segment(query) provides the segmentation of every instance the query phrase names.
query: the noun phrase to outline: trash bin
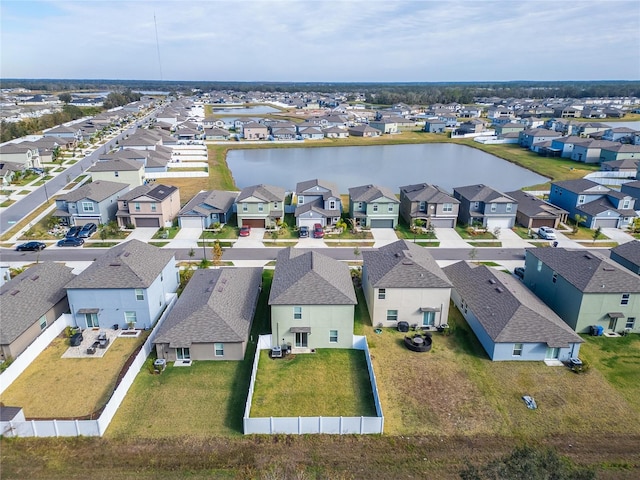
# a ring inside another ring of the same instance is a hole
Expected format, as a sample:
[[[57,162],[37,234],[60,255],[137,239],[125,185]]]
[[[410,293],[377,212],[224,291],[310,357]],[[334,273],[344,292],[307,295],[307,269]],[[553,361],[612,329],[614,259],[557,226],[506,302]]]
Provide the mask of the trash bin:
[[[596,326],[597,334],[595,335],[600,336],[604,335],[603,334],[604,328],[602,326],[598,325]]]

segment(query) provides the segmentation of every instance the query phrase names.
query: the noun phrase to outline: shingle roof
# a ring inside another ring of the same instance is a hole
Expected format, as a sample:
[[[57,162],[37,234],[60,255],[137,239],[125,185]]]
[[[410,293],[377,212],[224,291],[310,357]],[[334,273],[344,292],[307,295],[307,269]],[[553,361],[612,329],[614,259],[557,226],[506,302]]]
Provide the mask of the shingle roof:
[[[119,192],[124,192],[128,191],[130,187],[129,184],[123,183],[113,182],[102,180],[97,180],[61,196],[57,199],[69,202],[76,202],[85,199],[89,199],[96,202],[100,202]]]
[[[168,186],[160,184],[152,185],[145,184],[137,187],[123,195],[118,199],[129,201],[142,196],[146,196],[155,200],[161,201],[168,197],[176,191],[178,187],[172,186]]]
[[[512,276],[485,266],[471,266],[462,260],[443,269],[451,280],[456,291],[468,306],[492,340],[496,343],[533,343],[544,342],[550,347],[566,347],[571,343],[583,343],[582,339],[565,324],[558,316],[519,281]]]
[[[139,161],[127,158],[118,158],[117,157],[98,161],[86,171],[93,172],[98,172],[127,171],[137,171],[144,168],[144,164]]]
[[[298,194],[314,194],[314,192],[308,192],[306,191],[315,187],[323,188],[329,191],[325,193],[318,192],[318,194],[322,194],[325,199],[330,196],[337,197],[339,198],[338,189],[336,184],[332,182],[327,181],[318,179],[314,179],[297,183],[295,192]]]
[[[440,186],[423,183],[422,184],[418,184],[403,186],[400,187],[401,192],[403,192],[408,199],[414,202],[419,201],[423,201],[436,204],[443,203],[447,203],[460,204],[459,200],[455,199],[452,195],[445,191]]]
[[[0,295],[2,319],[0,323],[0,344],[9,344],[13,341],[36,322],[57,303],[66,296],[65,286],[76,276],[72,274],[72,269],[63,264],[51,262],[45,262],[33,266],[0,287]]]
[[[512,202],[516,203],[514,199],[507,195],[483,184],[476,184],[478,185],[473,185],[458,187],[454,188],[454,192],[458,192],[463,197],[470,201],[480,201],[488,203],[500,201],[505,202]]]
[[[607,211],[613,211],[624,217],[635,217],[635,211],[631,209],[622,209],[616,208],[610,200],[605,196],[602,197],[587,203],[580,205],[576,208],[579,211],[585,212],[589,215],[595,216]]]
[[[584,193],[591,189],[595,187],[602,187],[597,189],[602,193],[605,193],[609,191],[609,189],[593,181],[582,178],[577,179],[554,182],[552,183],[552,187],[557,186],[568,191],[575,193]]]
[[[283,188],[270,185],[260,184],[246,187],[241,191],[237,198],[237,202],[241,202],[251,197],[257,198],[266,202],[283,201],[285,196],[285,191]]]
[[[103,255],[99,257],[86,269],[67,285],[67,289],[119,289],[148,288],[159,275],[169,262],[174,261],[174,251],[162,249],[134,239],[120,244],[110,249]]]
[[[383,197],[385,197],[393,203],[399,203],[399,201],[393,192],[386,187],[369,184],[369,185],[354,187],[348,189],[351,200],[357,202],[364,202],[368,203]]]
[[[634,239],[633,241],[621,244],[612,249],[611,248],[611,253],[614,253],[627,260],[637,265],[640,265],[640,241]]]
[[[171,312],[160,328],[154,343],[169,343],[171,347],[189,347],[192,343],[235,342],[247,341],[256,308],[262,277],[262,268],[221,268],[196,270]]]
[[[550,268],[580,291],[586,293],[640,293],[640,278],[609,259],[603,257],[599,254],[582,250],[569,250],[562,248],[535,248],[526,249],[526,253],[540,260]]]
[[[506,192],[506,194],[515,199],[518,203],[518,211],[529,217],[548,218],[555,218],[568,213],[567,211],[563,209],[538,198],[531,194],[517,189],[516,191]]]
[[[451,283],[428,251],[422,247],[405,240],[399,240],[375,250],[367,250],[362,252],[364,264],[372,286],[378,288],[451,288]]]
[[[357,301],[348,266],[338,261],[314,251],[306,251],[299,249],[288,248],[281,250],[278,254],[269,300],[269,305],[355,305]]]
[[[204,191],[200,192],[189,201],[179,212],[179,216],[185,216],[189,215],[200,216],[206,216],[212,213],[223,213],[229,211],[238,196],[238,192],[220,191],[213,190],[209,191]]]

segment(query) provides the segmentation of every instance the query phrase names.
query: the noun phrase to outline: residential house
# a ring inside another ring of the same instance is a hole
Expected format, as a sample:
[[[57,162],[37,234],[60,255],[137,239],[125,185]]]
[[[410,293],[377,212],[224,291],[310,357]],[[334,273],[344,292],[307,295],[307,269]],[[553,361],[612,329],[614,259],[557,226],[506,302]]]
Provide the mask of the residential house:
[[[350,217],[354,220],[357,225],[373,228],[395,228],[398,223],[398,219],[400,202],[392,191],[385,187],[369,184],[367,185],[349,188],[349,211]]]
[[[633,208],[638,208],[634,206],[636,204],[640,205],[640,180],[636,180],[621,184],[621,193],[627,196],[631,197],[635,200]]]
[[[293,353],[302,353],[312,351],[318,348],[351,348],[353,342],[354,310],[357,300],[348,265],[316,252],[290,248],[284,248],[278,254],[268,303],[271,309],[272,345],[291,344]]]
[[[548,201],[553,204],[567,211],[570,218],[575,220],[577,214],[584,218],[583,224],[588,228],[595,229],[599,227],[608,228],[621,228],[629,224],[636,215],[634,209],[635,200],[631,195],[616,191],[587,179],[576,179],[558,182],[552,182]]]
[[[318,223],[324,227],[338,222],[342,213],[342,204],[340,195],[335,184],[322,180],[314,179],[309,181],[300,182],[296,185],[295,196],[295,203],[296,207],[295,211],[296,225],[299,227],[304,225],[311,228]]]
[[[160,327],[154,341],[157,357],[168,361],[215,360],[243,360],[249,341],[249,336],[261,288],[262,268],[252,267],[250,268],[227,268],[195,270],[192,277],[169,314]]]
[[[269,135],[268,127],[264,125],[257,122],[249,122],[242,125],[242,135],[245,140],[266,140]]]
[[[454,198],[460,201],[458,220],[461,224],[470,225],[480,225],[485,228],[489,229],[502,228],[512,228],[515,224],[518,205],[517,201],[508,195],[493,189],[483,184],[472,185],[454,188],[453,194]]]
[[[204,136],[205,140],[229,140],[231,133],[226,129],[214,126],[210,127],[205,126],[204,131]]]
[[[364,124],[362,125],[358,125],[348,128],[348,132],[350,136],[363,137],[376,137],[381,135],[382,133],[381,131],[368,125]]]
[[[38,148],[29,145],[17,143],[11,143],[0,146],[0,163],[10,163],[23,165],[25,169],[38,168],[42,168]]]
[[[66,286],[69,303],[75,324],[81,328],[97,328],[104,329],[133,327],[139,329],[147,329],[153,326],[164,310],[177,290],[179,283],[179,272],[173,251],[159,248],[134,239],[113,247],[100,256]]]
[[[145,184],[145,176],[144,171],[145,163],[140,161],[121,157],[112,157],[105,160],[100,160],[87,170],[91,175],[92,182],[99,181],[108,181],[128,184],[132,188]]]
[[[455,135],[460,135],[479,134],[487,131],[486,126],[484,121],[477,119],[473,119],[468,121],[461,124],[455,131]]]
[[[640,324],[636,321],[640,316],[640,277],[600,254],[583,250],[569,250],[562,248],[534,248],[525,250],[525,268],[524,283],[574,330],[579,333],[589,333],[592,326],[601,326],[605,332],[621,332],[625,330],[640,332]]]
[[[369,121],[369,126],[378,130],[385,134],[393,134],[398,133],[398,125],[394,118],[395,117],[385,117],[387,118],[373,119]]]
[[[51,215],[59,218],[62,224],[71,226],[82,225],[88,223],[105,224],[115,219],[118,206],[117,199],[130,190],[129,184],[100,180],[89,183],[56,198],[56,209]]]
[[[321,128],[317,126],[308,126],[310,127],[300,128],[298,130],[300,138],[307,140],[319,140],[324,138],[324,134]]]
[[[452,302],[464,317],[492,361],[567,361],[571,358],[577,358],[583,340],[563,322],[561,318],[557,315],[530,291],[516,277],[483,265],[474,265],[461,261],[445,267],[444,272],[453,284]]]
[[[432,133],[444,133],[446,130],[446,122],[442,120],[438,119],[429,119],[425,121],[425,125],[423,129],[425,132]]]
[[[640,145],[636,145],[622,144],[615,142],[615,144],[601,147],[600,152],[600,162],[603,163],[612,161],[629,160],[633,159],[640,160]]]
[[[414,221],[418,219],[425,221],[427,226],[451,228],[455,227],[458,215],[460,201],[456,199],[450,194],[438,186],[423,183],[400,187],[400,214],[408,225],[413,225]]]
[[[80,128],[76,125],[72,126],[59,125],[43,132],[43,137],[57,137],[71,140],[72,141],[79,141],[82,137],[82,132]]]
[[[517,133],[521,132],[525,130],[525,125],[521,123],[515,123],[511,122],[501,125],[497,125],[493,127],[496,135],[498,136],[502,136],[508,133]]]
[[[619,172],[627,174],[629,179],[635,178],[638,166],[638,162],[640,162],[640,154],[637,159],[629,158],[621,160],[614,160],[602,161],[600,165],[600,170],[602,171]],[[600,155],[603,155],[605,151],[603,149]]]
[[[180,193],[177,187],[154,183],[139,186],[121,196],[118,200],[118,209],[116,215],[118,223],[122,228],[131,225],[135,227],[151,227],[155,228],[171,226],[180,209]]]
[[[564,158],[571,158],[575,145],[580,143],[589,142],[589,140],[579,136],[571,135],[572,136],[562,137],[556,138],[551,141],[551,145],[547,149],[547,156],[558,156]]]
[[[600,161],[601,149],[615,147],[619,144],[615,142],[611,142],[604,140],[587,140],[587,141],[575,144],[571,157],[572,160],[587,163],[599,163]]]
[[[349,134],[348,130],[346,128],[334,126],[323,128],[323,133],[326,138],[348,138]]]
[[[283,188],[270,185],[260,184],[246,187],[241,191],[236,200],[236,204],[237,222],[239,227],[246,226],[258,228],[275,228],[283,220],[284,214],[284,210],[285,192]]]
[[[629,143],[637,131],[633,129],[626,127],[618,127],[614,128],[610,128],[604,131],[602,137],[603,140],[618,142],[625,141],[623,142]]]
[[[0,162],[0,179],[2,187],[5,188],[9,186],[18,172],[25,172],[26,170],[25,166],[22,164],[10,162]]]
[[[399,320],[424,328],[435,328],[447,323],[451,290],[451,283],[428,251],[422,247],[404,240],[399,240],[375,250],[363,250],[362,287],[373,326],[396,327]]]
[[[631,271],[637,274],[640,274],[640,241],[634,240],[629,242],[623,243],[610,250],[610,258],[614,261]]]
[[[521,225],[529,229],[538,228],[542,226],[557,228],[560,223],[566,223],[568,213],[567,211],[522,190],[516,190],[505,193],[510,197],[516,200],[518,204],[516,216],[516,222]]]
[[[0,360],[5,361],[16,358],[47,328],[62,314],[70,311],[65,287],[75,276],[70,268],[61,263],[45,262],[33,265],[0,287],[0,299],[2,303],[2,321],[0,325]]]
[[[233,208],[239,192],[235,192],[212,190],[207,191],[202,191],[195,195],[178,213],[178,223],[181,228],[209,228],[214,224],[218,223],[223,224],[228,223],[233,214]]]
[[[546,142],[551,142],[562,135],[558,132],[541,128],[536,128],[534,129],[523,130],[519,132],[519,138],[518,142],[520,146],[531,149],[534,145],[539,143]]]

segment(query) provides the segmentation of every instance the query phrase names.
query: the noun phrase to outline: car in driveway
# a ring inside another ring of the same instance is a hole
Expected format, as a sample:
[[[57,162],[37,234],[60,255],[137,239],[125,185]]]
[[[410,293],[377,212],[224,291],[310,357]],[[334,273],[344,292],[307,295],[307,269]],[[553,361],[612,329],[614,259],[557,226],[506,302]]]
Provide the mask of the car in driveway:
[[[251,227],[245,225],[240,228],[239,235],[241,237],[247,237],[250,235],[251,231]]]
[[[81,246],[84,244],[84,240],[82,238],[76,237],[65,237],[57,242],[57,246],[60,247],[76,247]]]
[[[316,238],[323,238],[324,236],[324,231],[322,225],[318,223],[315,223],[313,229],[313,237]]]
[[[64,236],[68,238],[77,237],[80,232],[82,228],[81,226],[72,226],[67,232]]]
[[[543,226],[538,229],[538,236],[543,239],[550,240],[555,240],[556,236],[555,232],[553,228]]]
[[[83,226],[77,236],[81,238],[88,238],[92,236],[97,230],[97,225],[94,223],[88,223]]]
[[[298,234],[299,238],[308,238],[309,236],[309,227],[307,226],[300,226]]]
[[[46,246],[46,244],[42,242],[35,241],[32,241],[19,245],[16,247],[16,251],[39,251],[43,250]]]

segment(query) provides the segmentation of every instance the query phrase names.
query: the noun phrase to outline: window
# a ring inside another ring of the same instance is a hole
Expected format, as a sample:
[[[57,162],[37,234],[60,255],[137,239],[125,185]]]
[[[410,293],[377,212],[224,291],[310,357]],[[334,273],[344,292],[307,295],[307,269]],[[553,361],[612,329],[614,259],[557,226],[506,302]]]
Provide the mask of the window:
[[[378,299],[385,299],[386,297],[386,289],[382,288],[381,287],[378,291]]]
[[[387,321],[395,322],[398,318],[398,311],[396,310],[387,310]]]
[[[119,177],[119,172],[117,171],[115,171],[114,174],[115,177]]]
[[[135,289],[136,300],[137,300],[141,301],[144,300],[144,290],[142,289]]]
[[[622,208],[625,209],[631,208],[630,207],[630,200],[628,199],[624,199],[622,204]]]
[[[47,327],[47,321],[46,316],[42,316],[39,320],[40,329],[43,330]]]
[[[426,203],[425,201],[421,201],[420,203],[419,201],[419,211],[421,212],[425,212],[426,210]]]
[[[635,325],[635,317],[628,317],[625,324],[625,329],[634,329]]]
[[[304,197],[303,195],[299,195],[298,198],[298,205],[303,205],[304,203]]]
[[[394,209],[394,205],[390,203],[389,205],[388,203],[388,211],[389,213],[393,213]]]
[[[243,203],[242,206],[242,210],[243,212],[247,212],[248,210],[248,205],[247,203]]]
[[[176,356],[177,360],[190,360],[190,349],[187,347],[182,348],[178,347],[180,348],[176,348]]]
[[[94,204],[91,202],[82,202],[82,211],[85,212],[94,212]]]
[[[620,305],[628,305],[630,297],[630,294],[628,293],[624,293],[626,294],[622,294]]]
[[[496,203],[492,203],[490,207],[490,211],[492,212],[496,212],[497,210],[497,205]]]
[[[537,271],[540,272],[542,268],[542,263],[544,263],[540,260],[538,260],[537,263]]]
[[[578,198],[578,204],[584,204],[585,202],[585,195],[579,195]]]
[[[512,210],[512,205],[511,203],[507,203],[506,206],[506,212],[511,212]]]
[[[151,208],[152,213],[157,211],[157,204],[155,202],[150,204]]]
[[[258,210],[259,212],[263,212],[264,210],[264,205],[263,203],[259,203],[258,206]]]
[[[435,320],[436,314],[435,316],[436,311],[427,311],[423,313],[423,326],[431,326],[435,325]]]
[[[336,204],[335,200],[331,200],[329,203],[329,209],[331,210],[335,210],[336,208]]]
[[[453,204],[451,203],[444,203],[442,208],[443,212],[452,212],[453,210]]]
[[[224,344],[222,343],[214,343],[214,355],[217,357],[224,356]]]
[[[515,343],[513,348],[513,352],[512,355],[515,356],[521,356],[522,354],[523,344],[521,343]]]
[[[126,323],[130,325],[135,324],[137,321],[136,311],[127,311],[125,313],[124,311],[125,323]]]
[[[373,204],[373,212],[378,212],[378,204]]]
[[[552,276],[552,282],[555,283],[557,282],[557,278],[558,276],[557,272],[554,272]]]
[[[329,339],[330,343],[337,343],[338,341],[338,330],[330,330],[329,333]]]
[[[473,208],[476,209],[480,208],[479,207],[479,202],[474,202],[473,204]]]
[[[141,206],[139,202],[134,202],[134,210],[138,212],[141,210]]]
[[[99,327],[98,316],[97,314],[93,313],[89,313],[85,314],[85,319],[87,327],[88,328],[95,328]]]
[[[360,211],[363,207],[363,203],[362,202],[358,202],[357,205],[357,207]]]
[[[293,307],[293,318],[297,320],[303,319],[302,318],[302,307]]]

